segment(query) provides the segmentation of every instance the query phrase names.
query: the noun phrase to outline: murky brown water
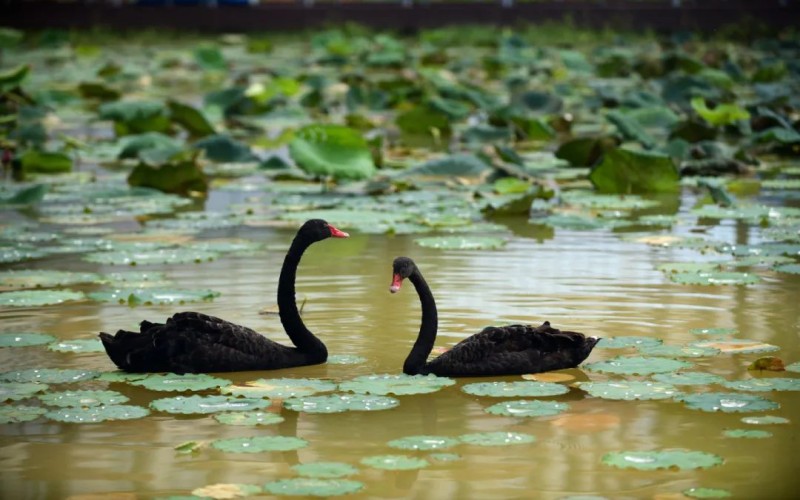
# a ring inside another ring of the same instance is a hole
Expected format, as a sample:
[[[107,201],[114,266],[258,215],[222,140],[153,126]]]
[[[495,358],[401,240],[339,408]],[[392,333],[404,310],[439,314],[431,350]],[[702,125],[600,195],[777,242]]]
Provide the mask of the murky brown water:
[[[245,427],[220,425],[210,416],[177,416],[155,412],[141,420],[75,425],[44,420],[0,426],[0,498],[57,499],[96,493],[130,493],[132,499],[187,494],[195,488],[216,483],[262,483],[295,476],[289,466],[316,461],[342,461],[356,466],[365,488],[350,498],[489,499],[548,499],[590,494],[616,498],[681,498],[680,492],[691,487],[727,488],[735,498],[795,498],[800,482],[795,454],[799,439],[800,392],[758,393],[782,405],[768,414],[791,418],[791,424],[758,426],[774,434],[765,440],[724,438],[723,429],[749,427],[740,420],[745,414],[704,413],[671,401],[611,401],[590,397],[575,388],[568,395],[546,399],[570,403],[571,409],[560,416],[517,419],[489,415],[483,410],[498,399],[466,395],[458,387],[473,380],[460,380],[457,385],[429,395],[401,396],[398,409],[370,413],[302,414],[276,408],[287,420],[275,426]],[[304,313],[306,324],[326,342],[331,353],[366,357],[364,364],[315,366],[289,370],[222,375],[237,382],[262,377],[320,377],[338,380],[373,373],[398,373],[416,335],[421,312],[412,287],[395,296],[388,292],[392,259],[400,254],[415,258],[438,298],[441,335],[436,345],[447,345],[492,323],[551,321],[554,326],[606,337],[628,335],[655,337],[676,345],[699,339],[689,329],[707,327],[737,327],[740,336],[781,346],[780,356],[788,363],[800,359],[800,276],[766,272],[760,285],[708,287],[671,284],[655,267],[657,263],[692,258],[697,252],[654,248],[624,241],[611,232],[558,230],[548,234],[520,219],[505,221],[515,234],[506,249],[498,251],[444,251],[420,248],[410,236],[353,235],[349,240],[318,243],[307,251],[298,274],[297,294],[308,298]],[[84,302],[33,309],[1,308],[2,331],[43,331],[63,339],[86,338],[96,332],[135,327],[140,319],[161,320],[179,309],[199,310],[253,327],[278,341],[288,342],[276,317],[257,314],[260,308],[274,304],[279,266],[294,231],[238,228],[216,234],[259,239],[272,249],[250,257],[227,257],[203,265],[155,266],[147,269],[164,270],[178,287],[218,289],[224,293],[216,301],[184,307],[129,307]],[[502,430],[534,434],[536,443],[498,448],[460,445],[452,449],[462,459],[414,471],[382,471],[359,465],[363,456],[399,453],[385,444],[391,439],[420,434],[455,436],[470,432]],[[612,451],[684,448],[720,454],[725,464],[705,470],[648,472],[617,469],[601,464],[602,455]],[[184,441],[261,435],[299,436],[311,444],[295,452],[235,454],[208,449],[187,456],[173,450]],[[2,371],[32,367],[79,368],[108,371],[114,368],[104,354],[58,354],[39,347],[0,349]],[[698,368],[731,379],[747,377],[746,366],[757,354],[725,354],[692,360]],[[104,271],[113,269],[84,262],[75,257],[38,260],[32,267]],[[709,236],[731,242],[753,237],[734,222],[705,228]],[[118,383],[112,386],[143,407],[152,400],[170,395]],[[597,348],[588,362],[615,357],[621,351]],[[609,377],[588,371],[570,370],[581,379],[605,380]]]

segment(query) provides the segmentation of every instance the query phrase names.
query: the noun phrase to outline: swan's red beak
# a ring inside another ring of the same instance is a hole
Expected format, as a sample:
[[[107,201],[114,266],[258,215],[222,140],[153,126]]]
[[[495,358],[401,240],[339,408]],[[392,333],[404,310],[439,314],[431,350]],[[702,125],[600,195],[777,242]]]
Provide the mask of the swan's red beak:
[[[403,278],[398,274],[394,274],[393,277],[392,283],[390,287],[390,291],[391,293],[395,293],[399,291],[400,290]]]
[[[340,230],[329,223],[328,226],[331,232],[331,236],[333,237],[340,238],[345,238],[349,237],[349,234]]]

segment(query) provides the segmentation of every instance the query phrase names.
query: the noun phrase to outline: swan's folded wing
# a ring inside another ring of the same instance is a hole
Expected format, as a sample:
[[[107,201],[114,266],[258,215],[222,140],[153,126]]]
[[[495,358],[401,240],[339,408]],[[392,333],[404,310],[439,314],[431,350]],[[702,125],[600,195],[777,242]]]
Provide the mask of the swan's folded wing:
[[[175,344],[172,352],[189,352],[207,346],[217,349],[225,347],[247,354],[262,355],[264,351],[281,345],[269,339],[263,335],[247,327],[229,322],[216,317],[194,312],[186,312],[173,315],[167,322],[157,341]]]

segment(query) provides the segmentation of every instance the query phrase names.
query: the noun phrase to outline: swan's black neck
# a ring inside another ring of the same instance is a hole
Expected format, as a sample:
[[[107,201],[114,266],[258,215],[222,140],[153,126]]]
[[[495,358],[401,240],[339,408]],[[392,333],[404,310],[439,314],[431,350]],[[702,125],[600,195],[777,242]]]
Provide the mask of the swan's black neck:
[[[418,337],[413,346],[411,351],[405,361],[403,369],[405,374],[413,375],[426,373],[424,369],[427,358],[433,348],[437,334],[438,318],[436,306],[433,294],[419,270],[415,269],[413,273],[409,276],[409,280],[414,286],[419,296],[422,310],[422,318]]]
[[[296,304],[295,291],[296,272],[304,251],[314,242],[298,234],[294,239],[286,256],[280,274],[277,299],[278,303],[280,320],[287,334],[297,349],[316,358],[320,358],[319,362],[324,362],[327,358],[327,350],[324,344],[307,329],[301,318]]]

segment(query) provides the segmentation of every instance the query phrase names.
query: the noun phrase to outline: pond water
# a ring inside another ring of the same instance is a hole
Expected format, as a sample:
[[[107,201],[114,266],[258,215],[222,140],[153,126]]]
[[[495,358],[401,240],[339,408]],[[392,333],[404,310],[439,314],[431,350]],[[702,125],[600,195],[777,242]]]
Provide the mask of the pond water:
[[[796,392],[753,392],[781,405],[770,411],[734,413],[698,411],[672,399],[623,401],[594,397],[573,385],[565,395],[536,398],[472,396],[460,390],[465,384],[490,380],[521,381],[520,376],[491,379],[463,379],[434,393],[397,396],[400,406],[384,411],[320,414],[290,411],[274,400],[268,410],[284,417],[280,424],[256,426],[223,425],[210,415],[177,415],[156,411],[141,419],[74,424],[43,418],[0,426],[0,476],[3,498],[65,498],[98,493],[144,498],[184,495],[207,485],[231,483],[258,485],[299,476],[293,465],[340,461],[358,469],[350,478],[364,484],[352,498],[560,498],[589,494],[617,498],[678,498],[689,488],[723,488],[738,498],[791,498],[798,484],[795,460],[800,395]],[[220,374],[235,383],[264,378],[311,378],[340,382],[357,376],[381,373],[398,374],[416,334],[420,317],[418,299],[410,286],[394,296],[388,292],[393,257],[404,254],[415,259],[433,288],[439,306],[440,334],[436,345],[446,347],[490,324],[550,321],[554,326],[604,337],[639,336],[676,346],[707,339],[744,338],[781,347],[777,353],[787,364],[800,359],[800,279],[797,275],[754,268],[761,281],[753,285],[701,286],[672,283],[656,266],[665,262],[720,259],[694,250],[653,246],[628,240],[651,233],[551,229],[514,217],[497,220],[506,230],[507,246],[498,250],[444,250],[417,246],[414,235],[366,234],[355,230],[347,240],[327,240],[308,249],[298,272],[298,296],[305,299],[304,319],[335,355],[358,356],[355,364],[329,364],[279,371]],[[60,254],[22,263],[4,265],[3,269],[54,269],[100,273],[128,270],[162,271],[175,287],[221,291],[213,301],[182,305],[136,306],[82,300],[38,307],[1,307],[2,332],[43,332],[62,340],[93,338],[96,332],[135,327],[141,319],[162,320],[178,310],[198,310],[249,326],[278,341],[288,343],[276,316],[259,314],[260,309],[274,305],[278,271],[294,229],[239,226],[200,233],[194,238],[242,238],[264,245],[250,254],[224,256],[210,262],[136,267],[87,263],[77,254]],[[103,352],[58,353],[39,346],[0,348],[0,362],[5,372],[31,368],[70,368],[108,372],[115,368]],[[687,449],[720,456],[723,463],[707,468],[636,470],[603,464],[606,453]],[[536,441],[497,447],[463,443],[441,450],[413,451],[394,449],[387,442],[420,434],[453,438],[482,431],[534,435]],[[175,449],[184,442],[255,436],[291,436],[308,441],[300,450],[235,454],[208,447],[184,454]],[[686,190],[678,217],[686,222],[667,235],[686,230],[714,241],[758,243],[760,230],[741,222],[699,222],[689,211],[696,199]],[[764,354],[723,353],[683,359],[695,365],[687,371],[715,374],[727,380],[798,376],[794,373],[748,372],[747,365]],[[486,413],[488,406],[520,398],[567,403],[569,409],[555,416],[510,417]],[[52,385],[50,390],[113,389],[130,398],[129,404],[145,407],[155,399],[176,395],[122,383],[93,381]],[[363,457],[398,454],[429,459],[427,467],[408,470],[380,470],[361,463]],[[644,376],[608,374],[583,368],[563,371],[565,382],[652,380]],[[206,207],[213,212],[247,200],[252,192],[212,192]],[[603,348],[601,343],[586,363],[637,354],[635,348]],[[732,429],[768,430],[769,437],[757,439],[728,438],[723,432]],[[785,417],[788,424],[750,425],[741,418],[764,415]],[[678,387],[690,393],[713,391],[743,393],[710,384]],[[731,328],[735,335],[701,335],[693,329]],[[72,290],[91,292],[99,285],[71,285]],[[9,221],[25,218],[9,209]],[[34,398],[21,403],[40,406]]]

